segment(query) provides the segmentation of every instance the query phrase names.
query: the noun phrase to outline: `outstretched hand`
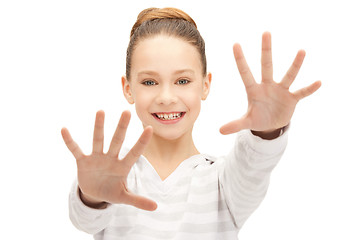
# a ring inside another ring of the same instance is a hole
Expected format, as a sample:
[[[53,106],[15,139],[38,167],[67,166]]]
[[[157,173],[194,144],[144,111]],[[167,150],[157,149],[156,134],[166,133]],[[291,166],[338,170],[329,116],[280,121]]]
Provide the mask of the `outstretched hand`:
[[[80,148],[73,140],[68,130],[64,127],[61,132],[65,143],[76,159],[78,172],[78,179],[79,187],[83,196],[88,204],[93,206],[97,206],[101,203],[119,203],[128,204],[146,210],[156,210],[157,204],[153,201],[141,196],[135,195],[127,189],[127,177],[131,168],[143,152],[146,146],[150,140],[152,135],[152,127],[146,127],[143,132],[138,141],[125,157],[121,161],[118,157],[130,119],[130,111],[123,112],[111,142],[108,153],[103,153],[104,135],[104,121],[105,113],[99,110],[96,115],[93,142],[93,152],[89,155],[84,155]]]
[[[221,134],[229,134],[237,132],[243,129],[250,129],[254,131],[270,132],[283,127],[289,124],[297,103],[302,99],[314,93],[321,86],[321,82],[318,81],[293,93],[289,92],[289,88],[295,79],[301,66],[305,56],[305,51],[300,50],[288,71],[280,83],[273,81],[273,67],[272,62],[271,39],[270,33],[265,32],[262,37],[262,56],[261,60],[262,70],[262,80],[260,84],[256,82],[248,66],[241,48],[239,44],[235,44],[233,50],[237,66],[246,89],[248,101],[248,109],[245,115],[241,118],[228,123],[220,128]]]

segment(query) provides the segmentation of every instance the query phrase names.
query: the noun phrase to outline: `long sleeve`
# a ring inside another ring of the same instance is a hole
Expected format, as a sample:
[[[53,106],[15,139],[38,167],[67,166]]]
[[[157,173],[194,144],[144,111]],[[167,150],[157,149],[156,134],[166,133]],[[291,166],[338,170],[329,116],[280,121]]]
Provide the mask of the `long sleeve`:
[[[69,197],[69,213],[70,219],[75,227],[82,231],[91,234],[95,234],[101,231],[107,227],[112,218],[113,214],[115,210],[115,205],[110,205],[105,209],[94,209],[86,206],[81,200],[79,196],[78,185],[77,181],[75,181],[72,187]]]
[[[221,186],[220,192],[222,191],[231,214],[235,223],[236,227],[240,229],[249,216],[253,213],[260,204],[264,198],[269,184],[270,175],[273,169],[277,164],[286,148],[288,131],[286,131],[279,137],[273,140],[265,140],[253,135],[249,129],[238,133],[234,147],[225,158],[223,168],[220,172],[219,178]]]

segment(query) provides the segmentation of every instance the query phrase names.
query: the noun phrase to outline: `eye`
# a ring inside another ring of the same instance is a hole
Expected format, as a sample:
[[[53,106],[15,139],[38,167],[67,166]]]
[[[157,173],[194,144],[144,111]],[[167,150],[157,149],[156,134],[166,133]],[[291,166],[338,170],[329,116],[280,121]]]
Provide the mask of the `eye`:
[[[152,80],[146,80],[141,83],[144,85],[149,86],[156,85],[156,82]]]
[[[176,84],[180,85],[184,85],[189,83],[190,81],[186,79],[182,79],[178,80]]]

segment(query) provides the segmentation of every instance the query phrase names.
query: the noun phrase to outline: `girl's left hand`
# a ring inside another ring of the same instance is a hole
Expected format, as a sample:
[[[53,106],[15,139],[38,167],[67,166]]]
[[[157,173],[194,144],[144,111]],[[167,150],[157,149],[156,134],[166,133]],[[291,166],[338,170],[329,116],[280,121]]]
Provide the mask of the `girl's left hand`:
[[[314,93],[321,86],[321,82],[318,81],[293,93],[289,92],[289,88],[295,79],[305,56],[305,51],[301,50],[298,53],[292,65],[280,83],[275,82],[273,79],[272,52],[271,51],[271,33],[265,32],[262,37],[262,56],[261,60],[262,68],[262,80],[260,84],[256,82],[247,64],[241,48],[239,44],[235,44],[233,50],[238,69],[246,89],[248,100],[248,109],[246,114],[241,118],[228,123],[220,128],[221,134],[229,134],[237,132],[243,129],[250,129],[254,131],[267,132],[272,132],[289,124],[297,103],[302,99]]]

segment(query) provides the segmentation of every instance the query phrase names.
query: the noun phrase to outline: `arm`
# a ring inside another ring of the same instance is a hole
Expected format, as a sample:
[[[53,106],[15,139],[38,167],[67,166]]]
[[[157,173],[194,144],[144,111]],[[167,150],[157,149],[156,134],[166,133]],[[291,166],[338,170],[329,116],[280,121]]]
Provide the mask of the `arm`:
[[[91,234],[95,234],[101,231],[107,227],[111,220],[113,214],[115,210],[115,206],[111,204],[107,204],[106,208],[100,209],[93,208],[84,204],[80,197],[80,191],[77,180],[75,181],[71,189],[69,197],[69,216],[71,221],[76,228],[87,233]]]
[[[127,185],[127,178],[133,165],[141,154],[150,140],[152,133],[152,127],[145,128],[138,141],[125,157],[120,160],[119,155],[120,149],[125,137],[125,133],[130,120],[130,112],[126,111],[122,114],[107,153],[103,153],[104,129],[104,111],[99,111],[96,116],[94,131],[93,146],[93,152],[89,155],[83,154],[80,148],[73,140],[67,129],[63,128],[61,132],[65,143],[76,159],[77,165],[77,181],[74,185],[70,194],[69,203],[70,219],[77,228],[88,233],[94,234],[104,229],[108,225],[111,220],[114,209],[113,204],[127,204],[142,209],[151,211],[157,209],[157,204],[153,201],[144,197],[135,194],[128,190]]]
[[[314,93],[321,85],[320,80],[314,83],[293,93],[288,90],[295,79],[305,56],[305,51],[300,50],[288,71],[282,80],[278,83],[273,80],[272,54],[271,51],[271,38],[270,33],[264,33],[262,40],[262,56],[261,60],[262,68],[262,80],[260,84],[256,82],[247,64],[241,48],[239,44],[234,44],[234,54],[237,66],[246,89],[248,101],[248,109],[246,113],[242,118],[233,121],[221,127],[220,132],[224,134],[238,133],[238,137],[234,148],[227,157],[224,163],[224,169],[220,173],[220,179],[227,204],[234,218],[237,227],[240,227],[247,218],[258,206],[264,197],[268,186],[271,172],[276,165],[285,149],[287,136],[287,131],[285,126],[289,125],[297,103],[302,99]],[[285,131],[283,135],[278,137],[281,131]],[[241,131],[245,129],[249,130]]]
[[[280,136],[273,140],[265,140],[253,134],[249,130],[245,130],[238,133],[236,139],[234,147],[225,158],[224,167],[219,176],[223,194],[230,211],[234,219],[236,225],[239,229],[248,218],[257,208],[264,198],[267,190],[272,169],[277,165],[286,147],[288,134],[287,130]]]

